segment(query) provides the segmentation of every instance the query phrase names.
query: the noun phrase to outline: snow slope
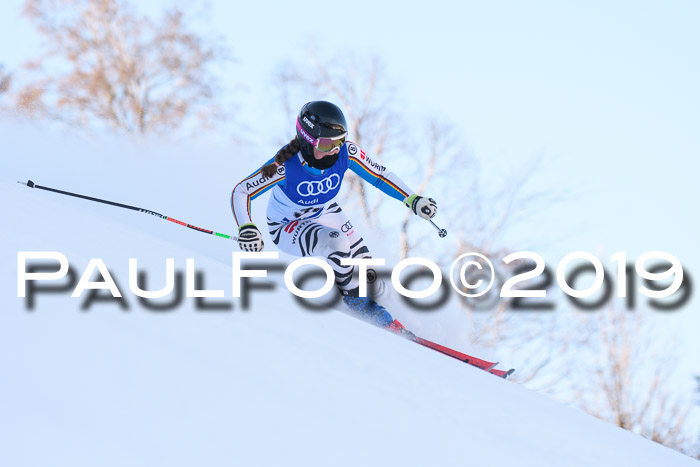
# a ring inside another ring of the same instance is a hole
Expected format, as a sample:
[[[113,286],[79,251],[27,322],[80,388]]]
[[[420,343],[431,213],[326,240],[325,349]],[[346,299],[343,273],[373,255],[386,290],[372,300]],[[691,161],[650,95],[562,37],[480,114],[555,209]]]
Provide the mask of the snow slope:
[[[698,464],[689,458],[514,384],[500,379],[337,312],[310,312],[298,306],[286,290],[255,291],[249,311],[231,297],[230,241],[204,235],[149,216],[29,189],[13,182],[28,176],[19,169],[4,174],[0,186],[2,203],[0,294],[0,466],[88,466],[373,465],[586,466],[595,465],[677,466]],[[83,299],[70,298],[69,292],[38,295],[34,312],[17,295],[17,251],[60,251],[80,276],[91,257],[103,258],[130,306],[126,311],[113,302],[94,302],[88,310],[80,310]],[[165,258],[175,258],[176,270],[184,270],[185,258],[193,258],[204,273],[207,289],[224,289],[227,298],[208,300],[233,306],[229,311],[199,311],[191,298],[172,311],[155,312],[142,308],[128,289],[127,261],[134,256],[149,273],[149,288],[161,288]],[[92,181],[90,194],[127,202],[111,184]],[[184,216],[184,220],[224,232],[222,227]],[[184,185],[184,176],[171,181],[173,188]],[[160,211],[160,206],[144,202],[143,207]]]

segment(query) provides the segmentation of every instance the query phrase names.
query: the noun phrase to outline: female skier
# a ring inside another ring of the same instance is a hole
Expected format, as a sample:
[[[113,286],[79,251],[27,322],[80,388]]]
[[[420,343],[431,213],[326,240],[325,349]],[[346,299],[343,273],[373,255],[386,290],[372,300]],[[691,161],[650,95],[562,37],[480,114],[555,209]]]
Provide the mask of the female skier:
[[[351,311],[376,324],[399,331],[404,328],[384,308],[369,297],[359,297],[359,282],[354,266],[342,266],[342,258],[370,258],[369,249],[335,200],[340,189],[345,172],[349,169],[386,194],[402,202],[415,214],[426,219],[434,217],[438,209],[433,199],[419,196],[395,175],[373,160],[357,145],[346,140],[347,126],[343,113],[336,105],[325,101],[312,101],[303,106],[296,120],[296,136],[262,167],[236,185],[232,193],[231,203],[234,217],[239,227],[238,244],[243,251],[262,251],[264,246],[262,234],[251,220],[250,202],[272,188],[267,210],[268,230],[274,244],[284,252],[296,256],[318,256],[326,259],[334,271],[336,285]]]

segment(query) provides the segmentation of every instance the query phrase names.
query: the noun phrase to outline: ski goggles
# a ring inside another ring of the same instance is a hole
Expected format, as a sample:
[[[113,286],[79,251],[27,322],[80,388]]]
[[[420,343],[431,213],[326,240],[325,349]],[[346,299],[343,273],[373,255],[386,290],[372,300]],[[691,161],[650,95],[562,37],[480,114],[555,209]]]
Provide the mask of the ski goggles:
[[[297,117],[296,127],[298,131],[306,141],[321,152],[330,152],[342,146],[345,142],[347,133],[343,133],[342,135],[333,137],[324,137],[314,138],[303,128],[298,118]]]

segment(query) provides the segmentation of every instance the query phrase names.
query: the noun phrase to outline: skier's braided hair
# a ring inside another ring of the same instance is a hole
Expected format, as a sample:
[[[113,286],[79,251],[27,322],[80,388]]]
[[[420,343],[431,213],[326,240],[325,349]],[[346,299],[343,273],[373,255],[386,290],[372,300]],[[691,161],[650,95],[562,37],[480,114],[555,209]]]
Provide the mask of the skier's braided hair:
[[[283,148],[276,154],[273,163],[263,166],[261,170],[262,175],[269,178],[273,176],[276,172],[278,167],[297,153],[301,148],[300,144],[297,138],[295,137]]]

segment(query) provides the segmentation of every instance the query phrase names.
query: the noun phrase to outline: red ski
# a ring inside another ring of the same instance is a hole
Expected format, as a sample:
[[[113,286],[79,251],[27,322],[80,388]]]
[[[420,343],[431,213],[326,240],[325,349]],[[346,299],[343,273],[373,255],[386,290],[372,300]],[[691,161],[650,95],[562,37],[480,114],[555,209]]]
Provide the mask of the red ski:
[[[403,336],[412,341],[424,346],[432,349],[449,356],[505,379],[515,371],[514,369],[506,370],[498,370],[494,368],[499,362],[491,362],[477,358],[449,348],[423,338],[417,336],[403,326],[398,320],[394,320],[387,328],[389,330]]]

